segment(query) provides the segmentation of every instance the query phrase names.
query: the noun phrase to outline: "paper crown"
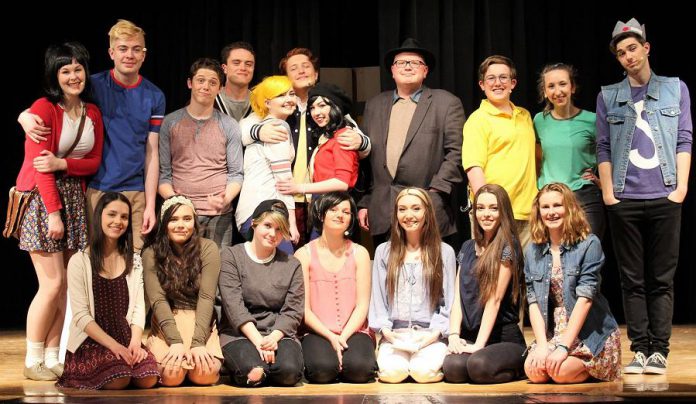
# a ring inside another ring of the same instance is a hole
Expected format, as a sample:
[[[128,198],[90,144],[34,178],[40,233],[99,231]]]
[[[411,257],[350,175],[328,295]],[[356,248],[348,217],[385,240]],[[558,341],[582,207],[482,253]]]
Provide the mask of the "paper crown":
[[[616,38],[621,35],[629,32],[637,34],[645,40],[646,39],[645,30],[645,26],[640,24],[634,17],[627,22],[617,21],[612,33],[612,38],[611,42],[613,46]]]

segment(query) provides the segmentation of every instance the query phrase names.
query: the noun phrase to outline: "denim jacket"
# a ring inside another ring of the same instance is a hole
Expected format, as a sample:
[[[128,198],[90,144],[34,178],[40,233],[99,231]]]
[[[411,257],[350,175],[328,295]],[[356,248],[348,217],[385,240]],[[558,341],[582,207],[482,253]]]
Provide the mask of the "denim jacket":
[[[584,297],[591,300],[592,304],[586,319],[579,332],[578,337],[590,350],[595,356],[602,351],[606,340],[609,336],[618,326],[609,308],[607,301],[599,292],[601,280],[600,272],[605,260],[599,239],[594,234],[590,234],[586,239],[574,245],[564,245],[560,247],[564,289],[563,300],[569,318],[579,297]],[[549,243],[539,244],[532,243],[527,248],[524,255],[525,259],[524,273],[527,290],[527,299],[530,306],[534,303],[538,304],[545,324],[549,329],[549,301],[552,260]]]
[[[659,76],[651,72],[644,106],[649,124],[653,133],[664,184],[668,186],[676,184],[676,155],[681,93],[679,78]],[[606,118],[609,129],[611,156],[611,161],[613,169],[612,177],[614,186],[614,192],[623,192],[637,116],[628,78],[620,82],[612,85],[602,87],[601,92],[606,108],[607,113]]]

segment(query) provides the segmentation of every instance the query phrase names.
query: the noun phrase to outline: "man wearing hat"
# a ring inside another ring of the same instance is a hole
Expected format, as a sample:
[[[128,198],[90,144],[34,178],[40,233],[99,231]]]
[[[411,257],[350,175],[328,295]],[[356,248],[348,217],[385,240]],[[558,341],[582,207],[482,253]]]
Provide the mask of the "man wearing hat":
[[[635,357],[624,369],[624,373],[664,374],[666,370],[673,310],[673,280],[678,261],[682,202],[686,196],[691,157],[692,137],[692,126],[689,94],[686,86],[679,78],[658,76],[651,70],[649,62],[650,44],[646,41],[645,27],[632,19],[626,23],[619,21],[615,26],[610,43],[610,49],[625,71],[626,78],[618,83],[603,87],[597,98],[597,150],[603,198],[607,208],[616,258],[620,270],[623,293],[623,302],[628,334]]]
[[[433,201],[440,230],[443,237],[452,244],[459,244],[453,239],[456,235],[455,217],[450,206],[450,197],[456,184],[463,182],[459,164],[462,140],[461,133],[465,118],[463,107],[459,98],[444,90],[427,88],[423,83],[430,69],[435,67],[435,57],[430,51],[421,47],[416,40],[409,38],[404,41],[401,47],[390,50],[385,56],[385,66],[389,68],[396,85],[396,89],[379,94],[367,102],[364,114],[363,130],[371,139],[370,165],[372,172],[372,186],[359,202],[359,221],[362,228],[369,230],[376,246],[389,237],[393,205],[396,195],[405,187],[420,187],[429,191]]]

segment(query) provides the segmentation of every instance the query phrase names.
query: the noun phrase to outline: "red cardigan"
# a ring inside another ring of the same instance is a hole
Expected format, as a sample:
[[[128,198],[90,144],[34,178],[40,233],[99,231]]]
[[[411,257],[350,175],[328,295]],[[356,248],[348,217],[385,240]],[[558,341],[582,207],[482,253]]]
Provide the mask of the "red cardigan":
[[[56,186],[54,173],[40,173],[33,168],[33,159],[39,156],[43,150],[48,150],[56,154],[58,150],[63,123],[64,110],[46,98],[41,98],[34,102],[29,111],[37,115],[44,121],[44,125],[51,128],[51,133],[46,136],[47,140],[38,144],[26,137],[25,146],[24,160],[16,182],[18,191],[31,191],[36,185],[48,212],[51,213],[62,209],[61,198]],[[93,121],[95,138],[93,149],[80,159],[66,158],[67,166],[66,175],[74,177],[85,177],[95,174],[101,162],[103,142],[103,124],[100,110],[93,104],[87,104],[87,116]],[[83,189],[85,188],[85,179],[81,178]]]
[[[333,178],[335,178],[347,184],[350,190],[354,187],[358,178],[359,165],[357,152],[342,149],[336,139],[338,135],[348,129],[345,127],[336,131],[333,137],[318,147],[314,158],[313,175],[312,182],[318,182]]]

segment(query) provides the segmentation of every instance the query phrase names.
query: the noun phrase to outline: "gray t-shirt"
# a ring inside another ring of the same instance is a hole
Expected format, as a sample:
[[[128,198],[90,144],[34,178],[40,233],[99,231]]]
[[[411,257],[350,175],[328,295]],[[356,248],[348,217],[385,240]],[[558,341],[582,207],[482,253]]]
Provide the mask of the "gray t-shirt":
[[[230,98],[225,94],[223,89],[220,93],[221,98],[223,101],[230,115],[238,122],[247,115],[250,109],[250,102],[249,95],[247,95],[246,99],[242,101],[237,101]]]

